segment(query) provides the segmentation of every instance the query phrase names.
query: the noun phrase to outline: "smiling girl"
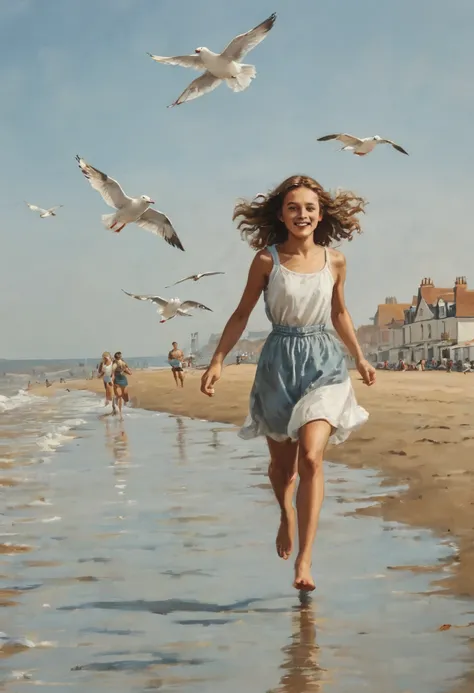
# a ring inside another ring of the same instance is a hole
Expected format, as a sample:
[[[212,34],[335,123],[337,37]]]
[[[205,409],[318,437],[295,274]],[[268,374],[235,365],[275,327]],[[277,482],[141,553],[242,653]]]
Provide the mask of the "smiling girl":
[[[349,192],[328,193],[314,179],[304,176],[292,176],[267,195],[260,195],[251,202],[240,201],[233,212],[242,235],[257,252],[251,265],[246,286],[239,305],[228,321],[210,364],[201,381],[201,391],[208,396],[214,395],[214,386],[221,376],[223,361],[239,339],[260,296],[264,292],[266,313],[273,327],[260,356],[250,397],[250,412],[239,434],[244,439],[265,435],[270,453],[269,477],[281,511],[281,519],[276,541],[278,556],[287,560],[292,552],[297,520],[299,544],[295,565],[294,588],[311,592],[315,587],[311,572],[312,550],[324,493],[323,461],[327,443],[339,444],[368,419],[368,413],[356,403],[342,345],[331,330],[332,326],[352,356],[365,385],[375,383],[375,369],[364,359],[344,297],[346,262],[343,254],[329,247],[334,240],[349,239],[361,230],[358,214],[364,211],[364,200]],[[299,482],[296,498],[296,519],[293,498],[298,475]]]

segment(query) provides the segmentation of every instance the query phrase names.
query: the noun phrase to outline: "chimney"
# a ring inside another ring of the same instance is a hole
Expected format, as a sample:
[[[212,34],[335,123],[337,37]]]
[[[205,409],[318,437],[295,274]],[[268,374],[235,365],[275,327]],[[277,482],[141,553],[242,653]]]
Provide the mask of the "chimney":
[[[454,289],[455,301],[458,292],[463,292],[467,291],[467,280],[465,276],[459,276],[457,277],[456,277]]]
[[[396,297],[392,296],[385,298],[385,304],[397,304],[397,300]]]
[[[426,277],[421,280],[420,287],[428,286],[430,287],[434,287],[434,284],[431,278],[426,278]]]

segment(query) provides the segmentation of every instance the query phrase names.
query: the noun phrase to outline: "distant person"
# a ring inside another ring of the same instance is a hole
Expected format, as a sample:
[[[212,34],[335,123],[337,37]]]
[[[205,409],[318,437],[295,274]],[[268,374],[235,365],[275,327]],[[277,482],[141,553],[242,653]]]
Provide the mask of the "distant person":
[[[132,375],[132,373],[126,362],[122,359],[122,353],[119,351],[114,354],[113,371],[114,389],[116,401],[121,419],[122,417],[122,411],[123,403],[127,404],[129,400],[127,375]]]
[[[467,358],[466,358],[463,364],[462,371],[465,374],[469,372],[472,372],[471,361]]]
[[[114,404],[113,400],[114,396],[113,379],[113,361],[110,352],[105,351],[102,355],[102,360],[98,367],[98,377],[102,378],[105,391],[105,400],[104,407],[111,403],[114,410]]]
[[[174,379],[177,387],[179,387],[179,383],[181,383],[181,387],[184,387],[184,377],[183,366],[184,354],[182,350],[178,346],[177,342],[172,342],[172,348],[168,355],[168,361],[171,367]]]

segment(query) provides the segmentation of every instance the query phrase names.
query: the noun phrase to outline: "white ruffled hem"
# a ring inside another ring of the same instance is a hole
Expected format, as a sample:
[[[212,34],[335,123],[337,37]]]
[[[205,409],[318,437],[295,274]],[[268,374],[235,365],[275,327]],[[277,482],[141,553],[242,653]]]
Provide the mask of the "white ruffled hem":
[[[329,439],[329,443],[336,445],[345,441],[352,432],[368,421],[369,413],[357,404],[350,377],[341,383],[329,385],[313,389],[308,393],[295,405],[288,425],[287,434],[282,434],[266,431],[264,426],[254,421],[249,413],[245,422],[238,435],[244,439],[251,439],[264,434],[276,441],[281,442],[290,439],[294,441],[298,439],[299,428],[310,422],[317,420],[326,420],[333,427],[334,431]]]

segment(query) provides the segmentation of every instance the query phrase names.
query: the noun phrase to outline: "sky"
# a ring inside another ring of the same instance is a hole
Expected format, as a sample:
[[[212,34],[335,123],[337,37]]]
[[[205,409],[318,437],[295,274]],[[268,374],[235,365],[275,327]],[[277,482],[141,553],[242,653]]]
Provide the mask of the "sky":
[[[474,231],[471,219],[473,145],[469,133],[474,117],[473,0],[398,0],[397,4],[372,0],[242,0],[238,2],[175,0],[0,0],[0,203],[2,211],[0,265],[0,358],[78,358],[98,356],[105,349],[135,356],[166,354],[173,339],[185,346],[194,330],[203,343],[210,333],[220,332],[239,300],[253,255],[231,221],[235,200],[269,190],[291,174],[309,174],[328,188],[347,187],[369,200],[361,235],[338,246],[347,258],[346,300],[355,324],[366,324],[387,295],[408,302],[425,275],[441,286],[452,286],[456,276],[465,275],[474,288]],[[156,64],[145,53],[172,55],[191,53],[202,44],[220,52],[234,36],[251,28],[276,11],[277,21],[265,40],[244,59],[257,67],[257,77],[246,91],[235,94],[224,85],[197,100],[166,109],[198,73],[184,68]],[[84,179],[74,159],[76,154],[118,180],[129,195],[149,194],[171,219],[187,251],[183,253],[133,224],[116,235],[102,227],[101,215],[112,211]],[[128,298],[121,290],[201,301],[213,310],[161,324],[153,305]],[[334,132],[389,137],[409,151],[409,158],[386,146],[363,158],[339,151],[337,142],[317,143],[317,137]],[[220,269],[227,274],[165,290],[167,285],[191,273]],[[43,207],[63,204],[56,218],[41,219],[26,208],[25,200]],[[261,301],[249,320],[249,330],[268,327]]]

